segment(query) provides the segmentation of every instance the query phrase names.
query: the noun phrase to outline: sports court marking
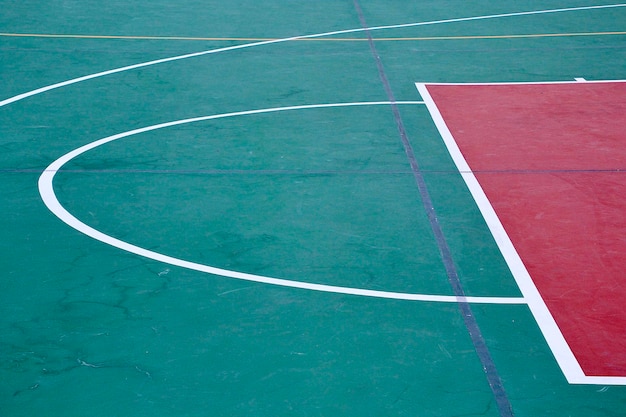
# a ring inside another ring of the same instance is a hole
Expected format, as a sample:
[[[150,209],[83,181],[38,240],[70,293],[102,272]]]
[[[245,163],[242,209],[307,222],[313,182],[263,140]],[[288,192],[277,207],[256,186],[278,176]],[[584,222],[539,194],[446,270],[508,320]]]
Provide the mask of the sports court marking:
[[[416,84],[449,151],[481,211],[526,300],[558,362],[570,383],[626,385],[624,343],[624,319],[621,307],[625,295],[614,282],[622,277],[626,264],[622,239],[625,184],[615,179],[616,173],[623,176],[624,150],[620,119],[624,117],[624,98],[614,91],[624,92],[625,81],[594,82],[577,79],[571,82],[549,83],[518,83]],[[587,201],[581,188],[609,196],[602,209],[615,216],[595,219],[601,212],[595,200]],[[570,113],[569,118],[577,127],[560,134],[558,129],[567,124],[566,108]],[[590,234],[597,233],[584,228],[592,224],[602,230],[602,241]],[[570,187],[563,191],[563,183],[575,181],[575,200]],[[617,105],[616,110],[607,112],[607,103]],[[567,181],[554,179],[555,175],[568,175]],[[581,122],[587,120],[591,125],[586,130]],[[601,298],[576,300],[575,296]],[[541,229],[532,235],[532,224]],[[596,224],[603,220],[608,223],[606,227]],[[600,175],[612,177],[600,182]]]
[[[461,300],[465,299],[465,294],[453,256],[438,218],[437,211],[434,204],[422,170],[419,165],[404,125],[403,119],[398,108],[395,104],[395,98],[379,53],[378,52],[371,32],[368,26],[363,10],[358,0],[353,0],[353,3],[368,40],[370,51],[376,63],[380,80],[390,102],[395,124],[414,178],[420,197],[424,211],[427,215],[428,221],[445,270],[448,281],[455,295]],[[511,404],[494,361],[469,303],[461,301],[458,306],[466,328],[483,369],[494,398],[496,407],[500,416],[505,417],[513,416]]]
[[[264,283],[288,287],[327,292],[371,297],[417,301],[456,303],[523,304],[527,303],[523,297],[466,297],[392,292],[326,285],[262,276],[223,269],[187,261],[148,250],[112,237],[89,226],[79,220],[65,209],[58,200],[55,194],[53,184],[54,177],[65,164],[84,153],[110,142],[142,133],[174,126],[210,120],[258,114],[310,109],[364,106],[391,105],[391,102],[357,102],[353,103],[334,103],[272,108],[246,111],[200,117],[169,122],[150,126],[125,132],[98,140],[83,146],[68,153],[53,162],[41,175],[39,181],[39,192],[44,202],[51,212],[68,225],[84,234],[102,242],[126,251],[148,258],[162,262],[198,271],[231,278]],[[407,102],[394,102],[398,105],[419,105],[425,103],[421,101],[411,101]]]
[[[524,301],[519,298],[450,297],[383,292],[303,283],[234,272],[192,263],[161,255],[126,243],[107,236],[78,221],[60,205],[53,192],[52,181],[56,172],[65,162],[81,153],[107,142],[149,130],[214,118],[248,114],[253,114],[249,112],[238,112],[225,115],[217,115],[161,124],[120,134],[94,142],[70,153],[51,164],[41,177],[39,182],[40,192],[47,206],[56,214],[61,216],[72,226],[93,237],[101,238],[119,247],[141,255],[197,270],[230,277],[318,290],[379,297],[429,301],[457,302],[460,300],[468,302],[493,302],[518,304]],[[317,38],[350,33],[463,22],[532,15],[568,12],[599,9],[626,7],[626,3],[541,10],[477,16],[439,20],[433,21],[350,29],[257,42],[203,51],[145,62],[96,73],[53,84],[0,101],[0,107],[49,91],[93,79],[149,66],[211,54],[291,41]],[[276,109],[256,110],[256,112],[281,111]]]
[[[539,10],[531,11],[477,16],[401,24],[372,27],[366,29],[359,28],[335,31],[270,40],[239,45],[203,51],[145,62],[96,73],[53,84],[37,89],[0,101],[0,107],[39,94],[52,90],[88,80],[122,72],[159,64],[174,61],[234,50],[305,39],[320,38],[330,36],[368,31],[373,31],[453,23],[494,19],[523,16],[569,12],[604,9],[626,7],[625,3],[603,5]]]
[[[225,42],[239,41],[244,42],[256,42],[278,40],[280,38],[257,38],[235,37],[195,37],[173,36],[141,36],[107,35],[67,34],[23,33],[0,33],[0,37],[48,38],[65,39],[92,39],[125,40],[190,41],[202,41]],[[490,35],[441,36],[421,37],[399,37],[375,38],[376,42],[397,41],[421,41],[444,40],[467,40],[490,39],[509,39],[532,38],[562,37],[605,36],[626,35],[625,31],[611,31],[609,32],[583,32],[561,33]],[[299,38],[292,41],[313,41],[336,42],[367,42],[368,38]]]
[[[131,131],[100,140],[71,152],[50,165],[40,178],[39,185],[40,192],[48,207],[71,226],[95,238],[102,238],[117,247],[144,256],[195,270],[237,278],[293,287],[366,296],[425,301],[458,302],[498,302],[506,304],[523,304],[527,302],[527,294],[523,292],[525,298],[454,297],[396,293],[319,285],[252,275],[223,270],[189,262],[152,252],[110,237],[80,222],[63,208],[54,195],[52,181],[57,170],[66,162],[81,153],[105,143],[105,139],[110,141],[141,132],[196,121],[228,116],[220,115],[202,117],[183,121],[171,122]],[[46,86],[0,101],[0,107],[49,91],[96,78],[158,64],[222,52],[292,41],[318,38],[351,33],[442,24],[545,14],[626,7],[626,3],[517,12],[402,24],[344,30],[263,41],[203,51],[140,63],[91,74]],[[558,340],[550,346],[564,349],[565,354],[561,355],[560,365],[566,364],[568,380],[583,383],[618,383],[615,378],[585,377],[566,343],[559,344]],[[545,313],[547,322],[554,321],[546,307],[544,312],[534,309],[535,318]],[[229,115],[242,115],[248,112],[237,112]]]

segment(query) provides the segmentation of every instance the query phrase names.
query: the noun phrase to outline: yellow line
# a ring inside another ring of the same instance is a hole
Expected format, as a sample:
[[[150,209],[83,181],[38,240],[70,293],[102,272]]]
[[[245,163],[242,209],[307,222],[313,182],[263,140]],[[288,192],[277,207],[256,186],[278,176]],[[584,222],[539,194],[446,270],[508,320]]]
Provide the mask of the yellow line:
[[[232,37],[190,37],[168,36],[132,36],[110,35],[90,35],[68,34],[40,34],[18,33],[0,33],[0,37],[48,38],[73,39],[103,39],[126,40],[166,40],[189,41],[230,41],[253,42],[270,41],[280,39],[278,38],[254,38]],[[614,31],[610,32],[590,32],[568,33],[529,34],[497,35],[444,36],[424,37],[405,37],[383,38],[375,38],[376,41],[420,41],[445,40],[499,39],[535,38],[554,37],[595,36],[622,35],[626,35],[626,31]],[[298,41],[331,41],[338,42],[361,41],[367,41],[367,38],[306,38],[294,39]]]
[[[480,39],[505,39],[528,38],[557,37],[591,36],[620,35],[626,35],[626,31],[614,31],[612,32],[591,32],[569,33],[558,33],[536,34],[501,35],[485,35],[463,36],[451,36],[429,37],[414,37],[392,38],[375,38],[376,41],[411,41],[434,40],[457,40]]]
[[[274,38],[238,38],[216,37],[185,37],[163,36],[131,36],[109,35],[89,35],[67,34],[39,34],[17,33],[0,33],[0,36],[9,37],[21,37],[44,38],[97,39],[111,39],[134,40],[175,40],[198,41],[255,41],[274,40]]]

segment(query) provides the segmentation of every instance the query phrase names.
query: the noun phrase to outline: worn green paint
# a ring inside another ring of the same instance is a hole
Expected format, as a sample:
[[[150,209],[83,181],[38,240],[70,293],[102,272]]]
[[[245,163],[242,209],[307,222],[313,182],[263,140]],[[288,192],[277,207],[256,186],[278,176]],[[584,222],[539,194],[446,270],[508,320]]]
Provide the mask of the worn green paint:
[[[497,415],[492,395],[456,305],[372,299],[275,287],[202,274],[140,258],[87,238],[60,222],[45,209],[35,189],[39,172],[62,154],[97,139],[142,126],[203,115],[300,104],[387,100],[368,46],[365,42],[292,42],[184,60],[96,79],[40,95],[0,108],[0,182],[2,294],[0,308],[0,413],[4,416],[389,416]],[[61,201],[80,219],[114,236],[171,255],[226,268],[289,279],[397,291],[451,294],[391,113],[384,107],[307,110],[218,120],[155,131],[109,144],[73,160],[54,182]],[[0,1],[2,32],[235,37],[283,37],[359,27],[351,1],[299,2],[287,5],[277,1],[89,3]],[[397,100],[419,100],[414,81],[530,81],[625,78],[625,36],[384,42],[376,44]],[[473,306],[516,416],[620,416],[625,408],[626,387],[568,386],[526,306]],[[520,295],[424,108],[417,105],[400,109],[467,295]],[[10,38],[0,38],[0,99],[78,76],[153,59],[224,46],[223,42]],[[378,31],[373,37],[435,36],[625,30],[626,10],[617,9]],[[520,11],[519,2],[421,2],[368,0],[361,3],[370,26]],[[589,5],[589,1],[532,1],[523,10]]]

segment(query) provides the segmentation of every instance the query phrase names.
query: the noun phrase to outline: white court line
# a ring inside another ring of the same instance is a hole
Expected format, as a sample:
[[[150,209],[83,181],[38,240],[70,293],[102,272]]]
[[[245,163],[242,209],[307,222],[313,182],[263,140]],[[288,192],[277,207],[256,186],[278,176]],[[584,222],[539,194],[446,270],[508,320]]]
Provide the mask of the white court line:
[[[0,101],[0,107],[49,91],[92,79],[102,77],[113,74],[168,62],[228,51],[273,44],[303,39],[331,36],[351,33],[392,29],[462,22],[522,16],[590,10],[626,7],[626,3],[553,9],[487,15],[420,22],[363,28],[359,28],[319,33],[251,43],[203,51],[145,62],[96,73],[72,79],[43,87]]]
[[[92,79],[154,65],[211,54],[302,39],[322,37],[359,32],[412,27],[491,19],[565,12],[625,7],[625,3],[614,4],[506,13],[402,24],[343,30],[264,41],[209,50],[140,63],[79,77],[37,89],[0,101],[0,107],[49,91]],[[206,272],[269,283],[281,283],[281,285],[298,286],[304,285],[311,289],[372,296],[384,295],[388,298],[435,300],[428,296],[390,293],[301,283],[296,284],[292,281],[287,281],[221,270],[160,255],[109,237],[83,224],[66,211],[58,202],[53,192],[52,181],[56,172],[54,168],[65,157],[62,157],[49,166],[39,179],[40,191],[47,206],[67,223],[93,237],[101,237],[118,246],[145,256],[158,258],[166,262],[188,267]],[[94,142],[82,148],[80,153],[71,156],[68,160],[83,152],[110,141],[150,130],[181,124],[182,120],[135,130]],[[434,296],[438,301],[453,302],[460,301],[455,297]],[[500,303],[520,303],[520,299],[501,298]],[[482,302],[482,297],[466,297],[467,302]],[[186,119],[186,123],[214,118],[219,116],[210,116],[206,118]],[[220,116],[226,117],[253,113],[239,112]],[[67,157],[78,151],[78,149],[64,156]],[[489,298],[490,302],[495,302],[498,298]]]
[[[448,150],[482,214],[513,276],[559,365],[563,373],[570,384],[587,384],[626,385],[626,377],[598,376],[586,376],[545,303],[491,204],[460,150],[452,134],[446,124],[436,104],[427,89],[427,85],[444,85],[444,83],[416,83],[417,88]],[[542,84],[559,84],[557,83],[486,83],[480,85]],[[449,85],[475,85],[477,84],[451,83]],[[577,81],[567,81],[567,83],[577,83]]]
[[[584,78],[575,78],[574,80],[558,81],[539,81],[517,82],[438,82],[416,83],[416,88],[420,85],[444,85],[481,86],[493,86],[516,85],[544,85],[567,84],[574,84],[582,82],[591,84],[612,83],[622,83],[626,82],[626,79],[604,80],[587,80]]]
[[[211,116],[161,124],[116,135],[92,143],[67,154],[51,164],[42,175],[39,182],[40,192],[45,203],[54,213],[71,226],[95,238],[102,238],[109,243],[129,251],[166,262],[198,270],[236,278],[318,290],[379,297],[432,301],[458,302],[458,297],[436,296],[395,293],[301,283],[223,270],[172,258],[131,245],[108,236],[80,222],[61,206],[53,192],[52,181],[57,170],[66,162],[83,152],[113,140],[151,130],[203,120],[254,113],[250,112],[238,112],[225,115]],[[145,62],[88,75],[43,87],[0,101],[0,107],[16,102],[35,95],[92,79],[148,66],[216,53],[284,42],[300,39],[313,38],[358,32],[411,27],[521,16],[624,7],[624,3],[518,12],[478,16],[412,23],[343,30],[251,43],[193,53]],[[465,297],[467,302],[492,302],[499,300],[503,303],[524,303],[518,298]],[[256,113],[280,110],[265,109]],[[300,109],[313,107],[300,106]]]
[[[253,110],[192,118],[168,122],[133,130],[107,137],[93,142],[76,149],[64,155],[48,166],[39,178],[39,192],[46,206],[60,219],[71,227],[86,235],[102,242],[118,248],[150,259],[198,271],[231,278],[264,283],[288,287],[344,294],[391,299],[454,303],[459,302],[501,304],[526,304],[525,298],[520,297],[463,297],[439,295],[404,293],[372,290],[319,284],[275,278],[223,269],[184,260],[155,252],[126,242],[108,235],[89,226],[79,220],[65,209],[60,203],[54,192],[53,181],[56,174],[66,163],[86,152],[113,141],[146,132],[189,123],[232,117],[275,112],[322,108],[385,105],[391,105],[391,102],[356,102],[352,103],[336,103],[293,106]],[[394,102],[398,105],[406,105],[425,104],[422,101]]]

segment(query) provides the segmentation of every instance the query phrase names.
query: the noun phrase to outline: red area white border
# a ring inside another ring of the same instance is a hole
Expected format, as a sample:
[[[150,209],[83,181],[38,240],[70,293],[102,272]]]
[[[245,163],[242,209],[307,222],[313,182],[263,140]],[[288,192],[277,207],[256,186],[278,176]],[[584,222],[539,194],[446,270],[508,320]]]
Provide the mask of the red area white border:
[[[558,84],[588,82],[597,83],[622,83],[626,80],[613,80],[591,81],[577,79],[573,81],[547,82],[472,83],[415,83],[416,87],[422,98],[460,174],[468,187],[484,218],[510,270],[559,365],[568,382],[572,384],[626,385],[626,377],[606,376],[589,376],[585,374],[539,292],[491,204],[464,157],[428,90],[427,85],[485,85]]]

